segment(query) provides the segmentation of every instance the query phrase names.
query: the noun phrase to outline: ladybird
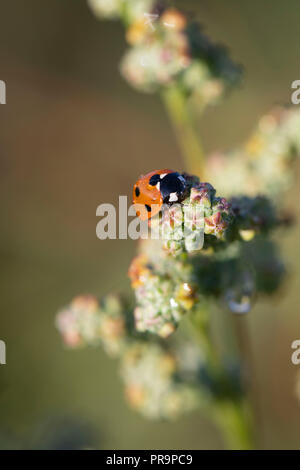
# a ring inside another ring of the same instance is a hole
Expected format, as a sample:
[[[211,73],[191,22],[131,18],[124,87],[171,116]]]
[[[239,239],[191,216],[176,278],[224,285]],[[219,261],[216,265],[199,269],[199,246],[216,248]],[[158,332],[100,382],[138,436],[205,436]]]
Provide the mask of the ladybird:
[[[180,173],[167,169],[160,170],[155,170],[145,175],[141,176],[135,184],[133,190],[133,203],[135,204],[144,206],[145,210],[140,211],[137,205],[136,211],[137,215],[143,220],[149,219],[159,213],[163,204],[169,204],[181,202],[184,198],[186,193],[186,180]]]

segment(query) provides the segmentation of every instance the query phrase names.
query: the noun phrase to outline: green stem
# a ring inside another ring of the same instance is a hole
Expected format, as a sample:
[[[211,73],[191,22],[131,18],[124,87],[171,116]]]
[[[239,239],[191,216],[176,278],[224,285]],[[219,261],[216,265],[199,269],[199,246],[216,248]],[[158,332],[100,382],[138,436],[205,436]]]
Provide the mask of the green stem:
[[[197,131],[191,110],[189,109],[186,97],[179,87],[174,85],[166,89],[162,94],[163,100],[175,130],[186,164],[187,171],[198,176],[203,180],[205,176],[205,159],[199,135]]]
[[[226,401],[214,404],[214,418],[216,423],[222,431],[227,448],[235,450],[249,450],[254,448],[253,432],[252,417],[250,408],[248,402],[246,401]]]
[[[212,344],[210,326],[208,312],[208,308],[204,306],[203,308],[199,308],[190,317],[190,323],[192,327],[192,332],[195,336],[204,355],[207,363],[209,365],[210,369],[215,371],[219,369],[219,360],[218,355]]]
[[[233,449],[237,449],[244,450],[254,448],[253,431],[253,426],[252,413],[246,396],[244,399],[239,399],[233,398],[224,400],[216,398],[212,402],[210,410],[215,422],[222,432],[225,441],[228,448]],[[191,317],[191,323],[195,334],[199,342],[200,347],[204,354],[208,366],[212,374],[217,376],[223,367],[222,362],[217,352],[211,337],[210,325],[208,311],[206,308],[196,311]]]
[[[193,174],[199,175],[202,180],[205,178],[205,159],[203,150],[200,142],[200,138],[196,128],[192,111],[188,106],[187,98],[177,85],[175,85],[166,89],[162,94],[163,100],[175,130],[186,164],[185,164],[187,171]],[[233,397],[224,400],[217,398],[213,400],[211,408],[212,414],[217,426],[221,429],[228,448],[233,449],[252,449],[254,446],[253,435],[253,427],[252,416],[249,403],[246,397],[239,399]],[[207,364],[211,372],[217,376],[222,371],[223,367],[222,362],[211,338],[210,321],[208,309],[204,308],[194,313],[191,319],[194,333],[205,356]]]
[[[254,370],[254,357],[251,343],[249,335],[249,330],[247,318],[243,316],[234,316],[233,321],[233,329],[236,337],[237,347],[240,354],[243,359],[246,370],[246,375],[247,379],[245,384],[247,392],[247,396],[248,400],[252,405],[255,421],[254,423],[256,431],[256,437],[257,441],[261,440],[261,435],[263,428],[263,423],[261,411],[259,391],[259,387],[254,387],[254,383],[253,378],[255,377]]]

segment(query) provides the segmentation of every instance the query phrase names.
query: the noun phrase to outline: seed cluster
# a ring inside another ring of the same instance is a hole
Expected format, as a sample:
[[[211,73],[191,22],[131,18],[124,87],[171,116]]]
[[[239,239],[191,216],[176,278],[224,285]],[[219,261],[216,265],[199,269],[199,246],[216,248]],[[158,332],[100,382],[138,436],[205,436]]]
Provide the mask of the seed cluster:
[[[126,29],[126,38],[130,48],[126,51],[121,63],[121,72],[126,80],[134,87],[140,91],[151,92],[161,91],[175,82],[186,95],[195,97],[203,106],[218,101],[228,89],[239,80],[242,69],[231,61],[225,48],[210,41],[201,28],[191,17],[178,9],[168,6],[168,2],[151,0],[89,0],[89,4],[98,17],[109,18],[116,17],[123,21]]]

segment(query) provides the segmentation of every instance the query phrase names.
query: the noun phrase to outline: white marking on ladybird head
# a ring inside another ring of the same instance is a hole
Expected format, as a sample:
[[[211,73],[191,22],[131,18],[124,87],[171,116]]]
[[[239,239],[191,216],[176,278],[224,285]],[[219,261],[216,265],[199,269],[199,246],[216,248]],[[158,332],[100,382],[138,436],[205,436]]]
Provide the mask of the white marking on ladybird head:
[[[165,174],[161,174],[160,177],[161,181],[167,174],[168,173],[163,173]]]
[[[176,192],[172,192],[174,193],[170,193],[169,198],[169,202],[174,202],[178,201],[178,197]]]
[[[159,192],[160,190],[160,183],[159,181],[156,185],[156,187],[158,190]]]

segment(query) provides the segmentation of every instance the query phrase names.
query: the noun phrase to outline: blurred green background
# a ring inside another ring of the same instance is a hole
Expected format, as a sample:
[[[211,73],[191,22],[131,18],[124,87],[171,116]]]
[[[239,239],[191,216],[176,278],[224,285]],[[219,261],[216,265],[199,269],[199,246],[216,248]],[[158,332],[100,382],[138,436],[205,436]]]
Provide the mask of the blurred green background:
[[[198,413],[171,423],[148,422],[126,407],[116,363],[108,359],[99,348],[72,352],[64,350],[54,324],[55,312],[77,294],[90,292],[101,295],[111,290],[128,289],[127,269],[136,248],[132,240],[101,241],[96,238],[96,207],[103,202],[117,203],[119,193],[130,196],[132,185],[139,174],[159,167],[183,168],[180,152],[158,96],[138,94],[125,83],[118,73],[118,63],[126,46],[122,28],[117,22],[95,20],[84,0],[7,0],[1,2],[0,29],[0,78],[7,83],[7,104],[0,106],[0,191],[1,222],[0,239],[1,263],[1,304],[0,337],[7,344],[7,364],[0,366],[0,448],[49,445],[48,433],[70,435],[69,430],[92,427],[94,443],[87,438],[83,444],[101,448],[175,448],[223,448],[223,442],[214,425]],[[209,109],[202,118],[199,128],[207,151],[226,148],[241,142],[248,136],[260,115],[275,105],[290,103],[291,82],[300,78],[299,56],[300,40],[299,23],[300,5],[298,0],[199,0],[175,2],[195,12],[211,37],[228,45],[234,59],[245,66],[245,77],[241,86],[220,106]],[[300,338],[299,305],[300,298],[299,245],[300,228],[297,224],[281,241],[283,254],[289,266],[290,274],[283,293],[273,300],[258,303],[247,319],[254,351],[255,384],[259,390],[261,423],[259,444],[266,448],[300,448],[300,407],[295,397],[294,384],[297,367],[291,364],[291,342]],[[289,204],[299,218],[300,187],[295,187],[289,198]]]

